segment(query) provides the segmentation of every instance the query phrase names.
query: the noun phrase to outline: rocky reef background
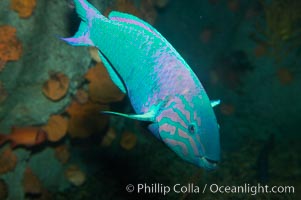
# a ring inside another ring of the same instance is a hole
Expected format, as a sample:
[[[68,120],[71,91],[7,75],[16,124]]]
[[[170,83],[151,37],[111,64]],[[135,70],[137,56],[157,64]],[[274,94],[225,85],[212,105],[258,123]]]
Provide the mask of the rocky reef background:
[[[57,37],[74,35],[79,23],[71,0],[23,0],[1,0],[0,5],[0,133],[4,135],[15,134],[24,134],[28,128],[36,134],[41,130],[47,133],[47,141],[31,147],[18,146],[12,149],[9,142],[1,145],[0,154],[0,199],[134,199],[147,197],[173,199],[300,199],[301,181],[300,133],[301,109],[301,48],[300,1],[294,0],[257,1],[245,0],[206,0],[202,1],[160,0],[117,0],[113,1],[99,0],[90,1],[106,15],[112,10],[131,13],[149,22],[171,42],[198,75],[210,98],[222,100],[221,105],[215,109],[221,129],[222,159],[219,169],[213,172],[207,172],[181,160],[146,130],[143,124],[129,120],[99,115],[99,111],[111,109],[129,113],[133,112],[128,101],[110,80],[94,48],[68,46]],[[178,183],[185,186],[192,183],[201,187],[205,184],[236,185],[251,184],[290,185],[295,187],[295,194],[262,194],[254,196],[247,194],[213,194],[171,193],[167,195],[127,193],[125,189],[126,184],[159,183],[171,186]],[[19,135],[19,144],[23,141]]]

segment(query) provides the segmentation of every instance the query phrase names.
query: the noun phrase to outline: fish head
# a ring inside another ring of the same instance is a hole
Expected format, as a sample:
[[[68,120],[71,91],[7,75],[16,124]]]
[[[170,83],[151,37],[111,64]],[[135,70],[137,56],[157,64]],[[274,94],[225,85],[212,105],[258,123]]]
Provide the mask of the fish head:
[[[159,111],[156,120],[158,122],[149,128],[154,130],[164,143],[179,156],[183,159],[200,167],[210,170],[215,169],[220,158],[220,152],[219,129],[214,113],[207,95],[206,96],[207,98],[200,96],[189,98],[182,96],[173,98]]]

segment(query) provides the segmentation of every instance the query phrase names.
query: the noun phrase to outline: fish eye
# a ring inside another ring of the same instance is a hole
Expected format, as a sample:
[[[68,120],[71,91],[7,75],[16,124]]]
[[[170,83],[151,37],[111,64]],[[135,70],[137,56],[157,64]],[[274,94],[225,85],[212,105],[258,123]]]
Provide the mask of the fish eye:
[[[193,124],[189,124],[188,127],[188,131],[190,134],[194,134],[196,132],[196,128],[195,124],[191,123]]]

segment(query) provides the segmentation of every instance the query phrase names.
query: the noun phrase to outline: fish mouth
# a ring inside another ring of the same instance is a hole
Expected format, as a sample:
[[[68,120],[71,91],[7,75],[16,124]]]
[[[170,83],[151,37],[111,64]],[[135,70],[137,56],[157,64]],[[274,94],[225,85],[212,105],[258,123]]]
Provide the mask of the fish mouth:
[[[205,157],[199,157],[199,160],[198,158],[200,166],[204,167],[206,170],[212,170],[216,169],[218,165],[217,166],[218,162],[213,160],[212,160]]]

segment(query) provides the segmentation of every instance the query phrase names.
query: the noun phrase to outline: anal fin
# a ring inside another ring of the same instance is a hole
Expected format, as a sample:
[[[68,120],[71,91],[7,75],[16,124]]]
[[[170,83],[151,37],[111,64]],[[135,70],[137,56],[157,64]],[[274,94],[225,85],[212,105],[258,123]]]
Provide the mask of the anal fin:
[[[113,68],[113,67],[106,58],[99,50],[98,53],[99,51],[99,55],[101,59],[101,60],[106,68],[110,76],[110,77],[116,86],[120,89],[122,93],[127,94],[126,89],[124,84],[118,75]]]

